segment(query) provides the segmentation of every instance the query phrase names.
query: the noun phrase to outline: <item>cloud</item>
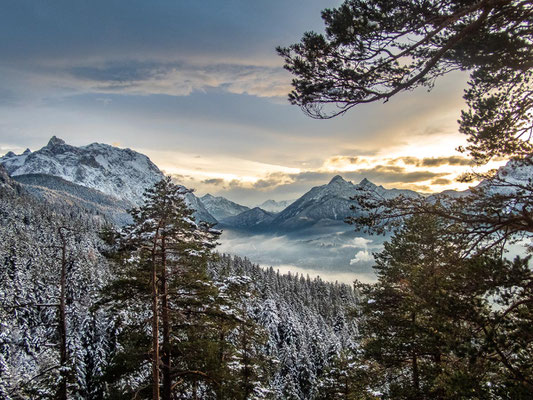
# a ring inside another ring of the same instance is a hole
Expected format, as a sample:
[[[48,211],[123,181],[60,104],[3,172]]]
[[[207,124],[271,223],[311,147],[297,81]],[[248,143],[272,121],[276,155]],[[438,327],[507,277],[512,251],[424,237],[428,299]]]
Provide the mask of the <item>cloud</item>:
[[[376,181],[380,183],[390,183],[401,182],[408,183],[419,182],[446,175],[449,173],[433,172],[428,170],[408,171],[405,168],[397,166],[382,165],[378,165],[369,169],[362,169],[345,174],[349,177],[358,178],[366,178],[372,181]]]
[[[224,183],[224,179],[220,178],[214,178],[212,179],[207,179],[202,181],[202,183],[209,185],[222,186]]]
[[[452,183],[453,182],[449,179],[443,178],[439,178],[434,180],[430,183],[433,185],[448,185]]]
[[[93,66],[80,66],[72,67],[66,70],[64,80],[76,89],[98,93],[137,95],[147,95],[160,94],[174,96],[187,96],[196,91],[204,91],[210,88],[216,88],[235,94],[244,94],[262,97],[285,97],[290,90],[290,76],[280,67],[269,67],[254,65],[222,64],[209,64],[199,65],[182,62],[169,64],[161,63],[144,63],[131,61],[126,63],[115,63]]]
[[[405,157],[398,158],[390,161],[394,163],[397,161],[401,161],[407,165],[413,165],[421,167],[436,167],[444,165],[461,166],[469,166],[473,165],[471,160],[468,158],[460,156],[450,156],[446,157],[433,157],[427,158]]]
[[[335,156],[327,160],[327,163],[331,165],[343,165],[350,164],[348,165],[359,164],[366,161],[365,160],[359,157],[351,156]]]
[[[374,260],[374,257],[366,250],[361,250],[355,254],[355,257],[350,260],[350,265],[358,264],[361,263],[370,262]]]

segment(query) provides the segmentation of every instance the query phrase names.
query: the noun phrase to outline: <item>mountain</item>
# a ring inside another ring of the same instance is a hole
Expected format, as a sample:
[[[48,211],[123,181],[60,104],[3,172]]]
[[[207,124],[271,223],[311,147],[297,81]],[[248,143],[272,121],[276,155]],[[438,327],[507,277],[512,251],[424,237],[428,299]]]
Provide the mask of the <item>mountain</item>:
[[[23,175],[14,176],[13,180],[23,185],[25,191],[37,198],[55,206],[84,208],[87,212],[104,215],[117,225],[121,226],[133,222],[127,211],[132,205],[131,203],[105,194],[97,190],[78,185],[55,176],[42,174],[27,174]]]
[[[63,140],[53,136],[46,146],[35,152],[26,151],[20,155],[6,154],[0,161],[11,176],[34,174],[43,174],[56,176],[79,185],[98,190],[119,199],[124,200],[137,204],[141,202],[144,189],[151,186],[162,178],[163,174],[156,165],[152,163],[147,156],[128,149],[122,149],[105,144],[95,143],[85,146],[77,147],[66,144]]]
[[[251,230],[261,230],[269,226],[272,221],[274,217],[274,214],[257,207],[254,208],[243,212],[237,215],[226,218],[220,221],[221,225],[236,229]]]
[[[129,149],[123,149],[105,144],[95,143],[79,147],[69,145],[59,138],[53,136],[46,146],[32,153],[29,149],[19,155],[10,152],[0,158],[0,162],[5,168],[10,176],[34,175],[31,185],[48,187],[49,182],[45,182],[41,185],[36,184],[36,174],[44,180],[43,175],[54,176],[77,185],[96,190],[127,203],[129,207],[141,204],[144,190],[162,179],[164,175],[154,163],[146,156]],[[189,192],[185,198],[188,205],[196,210],[195,217],[199,220],[214,223],[218,222],[206,209],[195,195]]]
[[[268,200],[257,206],[260,208],[266,211],[273,212],[271,213],[276,213],[280,212],[294,202],[294,200],[288,200],[278,201],[272,200]]]
[[[197,221],[203,221],[212,224],[217,224],[218,222],[216,218],[212,216],[209,212],[205,207],[201,200],[192,193],[187,193],[185,196],[185,201],[188,206],[195,211],[194,216]]]
[[[409,197],[417,197],[421,195],[411,190],[386,189],[381,186],[377,186],[365,178],[357,185],[343,179],[340,175],[336,175],[328,184],[315,187],[301,197],[281,212],[275,216],[271,224],[271,229],[283,231],[292,231],[311,227],[317,224],[323,224],[328,221],[330,222],[335,221],[342,222],[345,218],[355,213],[349,208],[353,205],[357,208],[357,203],[350,198],[357,194],[361,194],[361,191],[371,191],[385,198],[392,198],[401,195]]]
[[[208,212],[219,221],[225,218],[237,215],[243,212],[250,210],[250,208],[236,203],[229,200],[223,197],[219,196],[212,196],[211,194],[207,194],[199,198],[205,207]]]

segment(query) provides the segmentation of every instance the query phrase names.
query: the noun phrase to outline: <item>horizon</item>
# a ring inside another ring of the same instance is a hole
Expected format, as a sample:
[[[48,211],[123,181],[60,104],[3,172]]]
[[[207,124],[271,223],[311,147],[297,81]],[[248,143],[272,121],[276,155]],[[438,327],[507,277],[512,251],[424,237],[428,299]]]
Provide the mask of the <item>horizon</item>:
[[[396,187],[389,187],[377,183],[365,176],[361,177],[359,180],[351,179],[342,173],[338,173],[338,170],[327,174],[323,175],[324,180],[306,188],[296,197],[292,198],[277,198],[264,197],[254,202],[248,202],[244,199],[226,196],[206,191],[198,191],[196,188],[183,185],[194,191],[195,195],[199,198],[209,195],[216,197],[221,197],[236,203],[242,205],[252,208],[258,207],[267,201],[286,202],[294,202],[315,187],[320,186],[325,186],[329,184],[338,177],[351,184],[358,185],[364,182],[369,182],[378,186],[384,187],[386,189],[401,189]],[[79,146],[74,146],[54,134],[42,147],[34,150],[27,148],[18,154],[13,151],[9,151],[18,156],[25,154],[28,150],[32,153],[40,150],[49,145],[51,141],[56,140],[62,142],[67,145],[75,147],[83,147],[95,144],[101,144],[117,148],[123,150],[127,149],[135,151],[148,157],[164,174],[172,177],[177,183],[182,184],[176,176],[172,174],[167,174],[159,165],[146,155],[133,149],[120,147],[114,144],[103,143],[99,142],[94,142]],[[432,193],[417,191],[417,193],[424,195]],[[5,157],[9,152],[0,155],[0,158]]]

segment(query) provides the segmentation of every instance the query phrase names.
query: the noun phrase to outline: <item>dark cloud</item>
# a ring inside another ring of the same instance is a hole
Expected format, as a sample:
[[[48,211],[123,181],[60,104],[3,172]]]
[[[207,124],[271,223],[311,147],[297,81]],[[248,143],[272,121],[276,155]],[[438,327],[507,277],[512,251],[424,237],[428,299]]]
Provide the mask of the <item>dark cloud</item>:
[[[137,0],[125,1],[81,1],[57,0],[49,4],[27,0],[2,2],[2,12],[0,16],[0,36],[12,39],[0,41],[0,50],[4,61],[7,56],[12,61],[31,58],[73,58],[88,59],[92,56],[112,58],[123,57],[143,57],[156,54],[167,57],[173,54],[197,54],[202,52],[233,57],[261,52],[276,57],[272,48],[291,37],[294,41],[307,29],[321,26],[320,10],[330,4],[317,0],[302,2],[252,2],[245,0],[222,2],[215,0],[193,1],[154,0],[149,3]]]
[[[426,170],[414,171],[406,171],[403,167],[386,165],[379,165],[369,169],[363,169],[347,173],[344,175],[350,179],[361,179],[366,178],[377,183],[412,183],[426,181],[430,179],[448,175],[448,173],[438,173]]]
[[[404,164],[409,165],[417,165],[420,163],[420,159],[415,157],[403,157],[399,158],[393,159],[389,161],[389,165],[393,165],[397,163],[398,161],[402,161]]]
[[[452,183],[452,181],[448,179],[444,178],[439,178],[434,180],[430,183],[433,185],[447,185]]]
[[[465,157],[459,156],[450,156],[446,157],[431,157],[427,158],[405,157],[398,158],[390,161],[391,165],[397,161],[401,161],[407,165],[413,165],[421,167],[435,167],[444,165],[463,166],[468,166],[473,165],[471,160]]]
[[[218,178],[215,178],[211,179],[207,179],[202,181],[202,183],[212,185],[218,186],[222,186],[224,183],[224,179]]]
[[[429,167],[430,166],[450,165],[463,166],[467,166],[472,165],[472,161],[467,158],[459,156],[452,156],[448,157],[442,157],[428,158],[424,158],[421,165]]]
[[[347,156],[335,156],[337,157],[332,157],[330,160],[331,163],[347,162],[350,164],[356,164],[360,163],[361,159],[359,157]]]
[[[425,170],[415,171],[407,171],[402,166],[378,165],[372,168],[346,172],[339,171],[327,172],[307,171],[295,174],[283,173],[274,173],[270,174],[251,185],[240,181],[234,180],[229,183],[230,187],[247,189],[252,190],[269,190],[283,188],[287,189],[295,185],[302,185],[310,189],[311,187],[326,184],[336,175],[340,175],[344,178],[357,183],[365,178],[377,184],[396,184],[400,185],[413,184],[426,181],[448,175],[448,173],[442,172],[434,172]]]
[[[145,65],[131,62],[127,63],[116,64],[112,63],[105,66],[78,66],[69,68],[67,72],[74,77],[80,79],[101,82],[124,82],[144,80],[153,77],[157,72],[156,65]]]
[[[271,188],[279,185],[281,182],[275,179],[260,179],[253,184],[253,187],[260,190],[263,189]]]

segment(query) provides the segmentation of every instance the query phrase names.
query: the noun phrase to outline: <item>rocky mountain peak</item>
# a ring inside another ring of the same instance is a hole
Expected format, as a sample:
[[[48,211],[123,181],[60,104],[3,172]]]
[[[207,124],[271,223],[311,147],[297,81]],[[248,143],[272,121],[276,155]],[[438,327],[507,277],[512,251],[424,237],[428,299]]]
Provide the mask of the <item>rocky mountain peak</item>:
[[[328,184],[329,185],[335,184],[348,183],[342,176],[338,175],[337,175],[333,177]]]
[[[46,147],[52,148],[55,147],[67,144],[65,142],[65,141],[59,138],[58,138],[54,135],[49,141]]]

